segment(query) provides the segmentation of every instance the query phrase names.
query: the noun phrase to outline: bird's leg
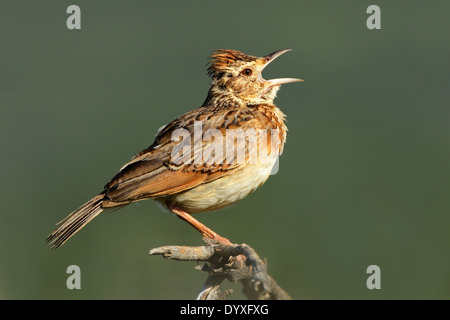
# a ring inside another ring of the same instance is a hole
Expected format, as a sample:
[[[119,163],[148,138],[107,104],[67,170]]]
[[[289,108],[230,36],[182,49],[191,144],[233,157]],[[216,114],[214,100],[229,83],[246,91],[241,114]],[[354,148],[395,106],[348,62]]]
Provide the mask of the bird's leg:
[[[201,233],[205,237],[209,239],[213,240],[225,245],[231,245],[232,243],[226,238],[222,237],[212,230],[194,218],[186,212],[175,206],[167,203],[169,209],[174,213],[180,218],[188,223]]]

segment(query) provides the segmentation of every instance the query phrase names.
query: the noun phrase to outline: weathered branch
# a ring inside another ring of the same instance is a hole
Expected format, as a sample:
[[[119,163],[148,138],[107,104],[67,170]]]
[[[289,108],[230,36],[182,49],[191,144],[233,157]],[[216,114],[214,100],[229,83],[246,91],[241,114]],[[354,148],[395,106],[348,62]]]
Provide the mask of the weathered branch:
[[[243,292],[248,299],[259,300],[274,299],[283,300],[292,299],[276,282],[267,272],[267,263],[260,258],[254,249],[245,244],[237,245],[238,244],[226,245],[213,243],[206,239],[204,239],[208,244],[204,246],[191,247],[189,246],[165,246],[151,249],[149,255],[162,255],[164,258],[182,261],[203,261],[209,263],[204,265],[199,269],[208,272],[208,276],[197,298],[199,300],[216,300],[225,299],[233,290],[228,290],[223,292],[219,290],[219,286],[226,279],[234,283],[241,282],[243,286]]]

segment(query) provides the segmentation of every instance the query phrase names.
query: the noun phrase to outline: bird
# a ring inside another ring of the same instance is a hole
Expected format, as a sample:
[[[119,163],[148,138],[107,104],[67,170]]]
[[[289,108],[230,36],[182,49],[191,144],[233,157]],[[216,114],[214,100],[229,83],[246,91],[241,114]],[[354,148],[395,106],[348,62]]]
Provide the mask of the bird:
[[[47,236],[46,241],[53,249],[58,248],[99,214],[147,199],[153,199],[165,210],[173,213],[199,231],[205,238],[224,244],[232,244],[229,240],[219,235],[196,219],[192,215],[199,212],[214,211],[228,206],[244,198],[266,182],[278,158],[282,154],[286,138],[285,115],[273,102],[281,85],[304,80],[295,78],[281,78],[266,80],[262,77],[262,72],[273,60],[292,49],[283,49],[261,57],[248,55],[236,50],[226,49],[219,49],[212,52],[207,63],[207,72],[212,81],[205,100],[201,106],[185,113],[159,129],[153,143],[147,148],[133,156],[104,187],[103,191],[78,208],[57,224],[57,228]]]

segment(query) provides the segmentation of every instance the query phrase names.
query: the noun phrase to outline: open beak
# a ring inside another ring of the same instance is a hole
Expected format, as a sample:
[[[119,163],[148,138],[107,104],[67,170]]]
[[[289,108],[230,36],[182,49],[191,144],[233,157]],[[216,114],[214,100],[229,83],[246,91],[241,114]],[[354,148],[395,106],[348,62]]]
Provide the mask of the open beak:
[[[296,82],[302,82],[305,80],[294,78],[279,78],[275,79],[265,80],[261,78],[261,79],[267,83],[268,87],[277,86],[284,84]],[[284,50],[279,50],[272,53],[262,58],[266,61],[265,62],[261,68],[261,72],[263,71],[265,67],[271,63],[274,60],[281,55],[287,52],[293,50],[291,49],[282,49]]]

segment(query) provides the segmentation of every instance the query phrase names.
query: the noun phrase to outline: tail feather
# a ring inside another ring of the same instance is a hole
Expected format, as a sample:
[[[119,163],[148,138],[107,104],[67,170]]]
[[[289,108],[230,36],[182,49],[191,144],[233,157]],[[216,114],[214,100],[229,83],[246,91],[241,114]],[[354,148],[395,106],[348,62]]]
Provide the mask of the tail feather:
[[[88,223],[105,209],[101,206],[104,199],[104,194],[100,194],[95,197],[77,209],[64,219],[58,223],[60,226],[56,229],[46,238],[46,242],[49,243],[54,250],[62,245],[71,237]]]

